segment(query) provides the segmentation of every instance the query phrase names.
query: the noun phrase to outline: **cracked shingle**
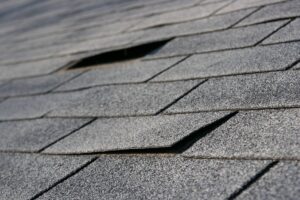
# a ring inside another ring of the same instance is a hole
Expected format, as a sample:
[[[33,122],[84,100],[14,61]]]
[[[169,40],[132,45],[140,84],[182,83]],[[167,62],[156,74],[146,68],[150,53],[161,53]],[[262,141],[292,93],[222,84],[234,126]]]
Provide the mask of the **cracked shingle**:
[[[64,198],[71,199],[169,199],[224,199],[237,189],[266,165],[267,161],[208,160],[188,159],[178,158],[159,157],[125,156],[101,156],[100,158],[77,174],[57,186],[38,199],[60,199]]]
[[[92,159],[88,157],[72,157],[44,156],[24,154],[0,154],[0,169],[1,173],[0,178],[0,199],[10,199],[19,200],[30,199],[42,191],[47,189],[56,182],[62,179],[69,174],[78,168],[85,164]]]
[[[130,118],[121,118],[99,119],[91,124],[76,132],[45,150],[46,153],[85,153],[122,150],[137,149],[164,148],[170,147],[180,140],[197,130],[204,127],[225,116],[229,112],[219,112],[217,113],[207,113],[184,115],[161,116]]]
[[[252,199],[259,200],[271,200],[275,199],[280,200],[288,200],[286,199],[294,200],[298,199],[300,194],[300,190],[298,186],[300,185],[300,166],[298,161],[291,162],[287,161],[283,161],[278,164],[274,167],[259,180],[253,184],[250,188],[243,192],[237,199],[242,200],[248,200]]]
[[[165,57],[179,55],[183,55],[195,53],[199,53],[238,48],[252,46],[259,42],[271,33],[283,25],[287,22],[285,19],[284,21],[268,23],[269,24],[263,24],[252,26],[233,29],[225,30],[226,31],[215,32],[198,35],[186,37],[180,37],[175,39],[171,41],[155,53],[148,56],[145,58],[150,58]]]
[[[127,85],[109,86],[105,86],[97,88],[93,88],[88,90],[79,98],[72,100],[67,104],[56,109],[49,113],[50,116],[121,116],[144,115],[155,114],[181,96],[203,81],[202,79],[197,81],[188,81],[172,83],[148,84]],[[1,103],[0,108],[1,110]]]
[[[28,120],[16,121],[0,122],[0,138],[1,136],[0,145],[0,150],[5,151],[26,151],[35,152],[40,150],[55,141],[74,131],[91,120],[87,119],[62,119],[54,118],[52,119],[46,119]]]
[[[122,62],[109,64],[97,65],[94,67],[99,67],[89,71],[70,81],[58,88],[57,91],[70,90],[95,86],[100,85],[128,83],[143,82],[147,80],[162,71],[178,62],[185,57],[177,57],[175,58],[163,59],[150,61],[138,62],[140,61],[135,62],[131,61],[132,62]]]
[[[174,80],[209,77],[229,75],[248,73],[272,71],[273,70],[283,70],[291,65],[300,58],[300,43],[296,43],[292,44],[284,44],[261,47],[242,49],[204,54],[194,55],[180,63],[153,79],[153,81],[159,81]]]
[[[168,113],[205,111],[220,110],[255,109],[269,108],[292,107],[300,106],[300,93],[298,85],[300,84],[299,71],[295,71],[289,72],[274,72],[262,74],[244,75],[211,79],[206,82],[181,99],[175,104],[165,111]]]
[[[205,137],[200,140],[184,153],[185,156],[200,157],[245,158],[250,158],[255,159],[259,158],[280,159],[299,159],[300,151],[300,139],[298,131],[300,127],[300,109],[287,109],[285,110],[274,110],[252,111],[242,111],[230,119]]]

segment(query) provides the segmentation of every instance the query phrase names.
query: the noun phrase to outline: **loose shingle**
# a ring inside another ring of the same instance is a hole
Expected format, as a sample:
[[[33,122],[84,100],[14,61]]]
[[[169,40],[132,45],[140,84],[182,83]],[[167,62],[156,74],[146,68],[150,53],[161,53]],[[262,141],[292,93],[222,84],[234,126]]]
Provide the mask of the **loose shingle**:
[[[85,88],[100,85],[115,84],[126,83],[143,82],[147,80],[162,71],[178,62],[185,57],[175,57],[177,58],[164,59],[148,61],[140,62],[139,61],[135,62],[131,61],[132,62],[124,62],[108,64],[98,65],[93,67],[98,67],[87,72],[83,74],[69,82],[63,85],[57,89],[58,91],[78,89],[81,88]]]
[[[198,35],[186,37],[180,37],[175,39],[171,41],[158,51],[150,55],[146,58],[151,58],[164,57],[178,55],[183,55],[195,53],[200,53],[221,50],[231,49],[243,47],[253,46],[264,38],[287,22],[286,20],[278,22],[275,22],[253,26],[231,29],[223,31],[209,33]]]
[[[45,119],[15,121],[1,122],[0,127],[1,132],[0,133],[1,140],[0,141],[0,150],[5,151],[38,151],[42,149],[50,144],[55,141],[74,131],[91,120],[87,119],[61,119],[55,118],[49,119],[43,118]]]
[[[248,200],[252,199],[259,200],[271,200],[275,199],[280,200],[295,200],[299,199],[300,191],[299,184],[300,186],[300,165],[297,161],[295,162],[281,162],[274,167],[260,179],[256,182],[248,189],[241,194],[237,199],[242,200]]]
[[[297,18],[289,24],[278,31],[272,35],[267,39],[262,43],[264,44],[277,43],[282,42],[286,42],[291,41],[300,40],[300,18]]]
[[[230,119],[205,137],[200,140],[183,154],[187,156],[200,157],[204,157],[249,158],[260,158],[283,159],[300,159],[300,139],[299,135],[300,121],[300,109],[287,109],[285,110],[275,110],[253,111],[242,111]]]
[[[50,75],[32,78],[22,79],[12,81],[4,86],[0,88],[0,97],[16,96],[25,95],[39,94],[48,92],[65,82],[80,74],[80,72],[71,72],[67,73]]]
[[[247,10],[238,11],[222,15],[218,15],[193,21],[189,21],[187,22],[169,25],[164,26],[150,29],[144,31],[144,35],[137,41],[139,42],[147,42],[160,40],[164,38],[171,38],[176,36],[180,36],[193,34],[197,34],[225,29],[230,27],[246,16],[253,12],[253,11],[257,9],[245,9]]]
[[[288,18],[300,16],[300,1],[296,0],[292,1],[288,1],[278,4],[276,4],[264,7],[250,16],[240,22],[237,26],[249,25],[252,24],[264,22],[274,20],[286,18]]]
[[[192,133],[208,125],[225,116],[229,112],[220,112],[216,113],[207,113],[183,115],[161,116],[148,117],[130,118],[122,118],[100,119],[74,133],[66,138],[47,149],[43,152],[50,153],[79,153],[111,151],[121,150],[138,149],[163,148],[170,147],[180,140]]]
[[[296,70],[292,72],[275,72],[263,74],[246,75],[231,77],[227,77],[211,79],[201,85],[168,109],[166,112],[170,113],[177,112],[186,112],[221,110],[249,109],[287,107],[291,107],[300,106],[300,94],[299,87],[300,81],[299,77],[300,73]]]
[[[72,172],[90,161],[92,159],[89,157],[74,157],[42,156],[26,154],[0,154],[0,169],[1,173],[0,178],[0,199],[11,199],[18,200],[31,199],[32,197],[45,190]]]
[[[191,81],[171,83],[151,84],[124,85],[114,86],[105,86],[88,90],[79,98],[71,101],[65,105],[56,109],[49,114],[51,116],[120,116],[143,115],[155,114],[168,105],[195,86],[204,80],[199,81]]]
[[[79,173],[73,176],[43,195],[40,199],[103,199],[107,200],[114,199],[225,199],[258,172],[265,167],[268,161],[247,161],[227,160],[223,161],[219,160],[206,160],[160,157],[106,156],[101,157]]]
[[[178,80],[182,79],[199,78],[229,75],[248,73],[272,71],[273,70],[282,70],[291,65],[300,58],[300,43],[295,43],[291,44],[284,44],[250,48],[204,54],[194,55],[153,79],[154,81]]]
[[[171,12],[161,14],[152,16],[153,17],[149,17],[142,21],[131,29],[131,30],[135,30],[148,28],[156,26],[175,23],[193,20],[196,19],[206,17],[212,14],[220,8],[229,3],[226,0],[225,2],[221,2],[213,4],[202,5],[194,6],[190,8],[187,8]]]
[[[261,6],[269,4],[281,2],[286,1],[284,0],[239,0],[235,1],[219,11],[218,14],[223,13],[231,12],[237,10],[248,8],[254,7]]]

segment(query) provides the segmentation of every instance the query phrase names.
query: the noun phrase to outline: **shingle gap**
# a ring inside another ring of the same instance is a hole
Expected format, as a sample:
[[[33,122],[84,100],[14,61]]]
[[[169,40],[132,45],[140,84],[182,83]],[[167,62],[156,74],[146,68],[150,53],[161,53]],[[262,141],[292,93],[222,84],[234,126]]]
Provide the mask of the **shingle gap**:
[[[84,58],[68,66],[67,70],[74,69],[85,68],[97,65],[112,63],[118,62],[127,61],[144,57],[146,55],[154,52],[158,50],[171,40],[172,39],[166,39],[168,40],[164,40],[147,43],[137,45],[122,49],[115,50],[103,53],[98,54]]]

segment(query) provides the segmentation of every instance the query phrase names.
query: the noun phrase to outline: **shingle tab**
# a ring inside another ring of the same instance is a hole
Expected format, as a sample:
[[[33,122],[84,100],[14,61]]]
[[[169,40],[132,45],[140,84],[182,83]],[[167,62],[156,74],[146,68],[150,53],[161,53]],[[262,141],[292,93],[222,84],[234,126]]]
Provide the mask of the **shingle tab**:
[[[160,40],[163,38],[171,38],[176,36],[180,36],[193,34],[197,34],[214,31],[221,30],[228,28],[236,23],[243,18],[251,13],[257,9],[247,9],[243,10],[221,15],[212,16],[207,18],[191,21],[158,27],[150,29],[144,31],[144,33],[141,38],[138,39],[137,42],[144,42]]]
[[[291,41],[300,40],[300,18],[297,18],[289,24],[278,31],[263,42],[263,44],[269,44],[273,43],[286,42]]]
[[[173,65],[183,59],[185,57],[177,57],[173,58],[156,60],[140,62],[139,61],[135,62],[131,61],[132,62],[126,62],[107,64],[96,66],[94,66],[99,68],[95,68],[83,74],[58,88],[57,91],[69,90],[83,88],[100,85],[115,84],[126,83],[143,82],[147,80],[162,71]]]
[[[53,142],[65,136],[79,128],[91,120],[87,119],[63,119],[55,118],[49,119],[43,118],[45,119],[15,121],[1,122],[0,127],[1,132],[0,133],[1,140],[0,141],[0,150],[5,151],[30,151],[35,152],[40,150],[47,146]]]
[[[78,153],[97,152],[123,150],[136,149],[164,148],[169,147],[193,132],[202,128],[225,116],[229,112],[220,112],[216,113],[207,113],[183,115],[161,116],[130,118],[122,118],[100,119],[74,133],[63,140],[46,149],[44,152],[49,153]]]
[[[240,22],[237,26],[249,25],[252,24],[259,23],[267,21],[281,19],[291,17],[295,17],[300,16],[300,1],[296,0],[292,0],[294,1],[288,1],[278,4],[271,5],[264,7],[250,16]]]
[[[224,161],[218,160],[201,160],[193,159],[171,158],[163,157],[159,158],[155,157],[129,156],[102,156],[79,173],[67,180],[43,195],[40,199],[60,199],[64,198],[71,199],[104,199],[108,200],[113,199],[200,199],[225,199],[259,171],[267,165],[268,161],[246,161],[228,160]]]
[[[225,110],[229,109],[233,110],[240,109],[277,108],[284,107],[291,107],[300,106],[300,95],[299,86],[300,82],[299,75],[299,71],[295,71],[291,72],[275,72],[264,74],[244,75],[232,77],[227,77],[211,79],[201,85],[168,109],[165,111],[169,113],[180,112],[188,112],[220,110]]]
[[[248,8],[254,7],[261,6],[269,4],[281,2],[286,1],[284,0],[237,0],[227,6],[223,9],[222,9],[218,12],[219,14],[222,13],[231,12],[237,10]]]
[[[300,159],[300,139],[298,131],[300,127],[300,109],[287,109],[285,110],[275,110],[253,111],[242,111],[230,119],[205,137],[200,140],[183,154],[187,156],[202,157],[250,158],[260,158],[283,159]]]
[[[186,37],[180,37],[175,39],[171,41],[158,51],[151,55],[147,56],[147,58],[151,58],[164,57],[178,55],[183,55],[195,53],[200,53],[221,50],[231,49],[251,46],[255,44],[263,39],[271,33],[286,23],[288,22],[284,19],[283,21],[275,22],[253,26],[239,28],[226,30],[225,31],[215,32],[198,35]]]
[[[273,168],[266,174],[248,189],[241,194],[237,199],[242,200],[248,200],[252,199],[259,200],[271,200],[275,199],[280,200],[288,200],[286,199],[294,200],[299,199],[300,191],[299,187],[300,183],[300,166],[299,162],[295,161],[296,162],[281,162]]]
[[[284,44],[261,47],[242,49],[204,54],[194,55],[153,79],[154,81],[178,80],[182,79],[199,78],[228,75],[259,72],[263,72],[275,70],[282,70],[291,65],[300,58],[300,43],[295,43],[293,44]]]
[[[73,157],[43,156],[24,154],[0,154],[0,169],[1,173],[0,184],[0,199],[10,199],[19,200],[30,199],[42,191],[49,188],[52,185],[62,179],[69,174],[78,168],[90,161],[92,159],[89,157]]]
[[[227,4],[228,4],[228,0],[223,2],[216,3],[214,4],[200,5],[171,12],[165,13],[159,15],[155,15],[151,17],[149,17],[144,20],[143,20],[138,24],[132,28],[132,30],[136,30],[162,25],[176,23],[185,21],[189,21],[195,19],[206,17],[212,14],[219,9]]]
[[[115,86],[105,86],[88,90],[87,90],[86,94],[77,99],[73,100],[68,104],[52,111],[49,115],[52,116],[120,116],[143,115],[154,114],[167,106],[182,95],[190,90],[195,86],[204,80],[199,80],[197,81],[187,81],[170,83],[150,84],[125,85]]]
[[[45,93],[50,91],[58,86],[63,83],[71,79],[80,74],[80,72],[71,72],[67,73],[57,74],[51,75],[32,78],[14,80],[2,87],[0,87],[0,97],[8,97],[24,95],[28,95]]]

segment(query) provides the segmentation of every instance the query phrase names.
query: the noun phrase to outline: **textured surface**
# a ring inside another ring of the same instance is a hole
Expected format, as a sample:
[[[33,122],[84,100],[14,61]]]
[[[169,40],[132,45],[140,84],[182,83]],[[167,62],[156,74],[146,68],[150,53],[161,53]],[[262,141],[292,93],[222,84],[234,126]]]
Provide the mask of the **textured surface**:
[[[48,114],[51,116],[120,116],[139,115],[154,114],[167,106],[175,100],[203,81],[181,81],[183,82],[172,83],[146,84],[114,86],[105,86],[88,90],[85,95],[80,95],[80,98],[67,102],[66,105],[59,107]]]
[[[269,161],[231,161],[209,160],[193,160],[178,158],[133,157],[112,157],[104,156],[101,157],[84,170],[58,186],[44,195],[39,199],[59,199],[63,198],[72,199],[165,199],[181,199],[185,198],[192,199],[224,199],[237,189],[242,184],[249,180],[252,176],[263,168]],[[89,181],[85,181],[88,177]],[[68,191],[67,196],[65,191]]]
[[[263,47],[257,47],[238,50],[226,51],[214,53],[194,55],[164,73],[153,79],[153,81],[174,80],[182,79],[199,78],[217,76],[238,74],[260,72],[276,70],[282,70],[288,67],[300,58],[300,43],[296,43],[294,44],[289,44],[275,45]]]
[[[207,113],[182,115],[151,117],[125,118],[115,119],[116,118],[108,119],[99,119],[88,126],[80,130],[49,148],[43,151],[47,153],[78,153],[95,152],[119,150],[134,149],[142,149],[170,147],[178,141],[195,131],[206,126],[223,117],[229,113],[220,112],[218,113]]]
[[[300,180],[300,174],[299,176],[300,167],[299,162],[281,162],[273,168],[254,185],[249,188],[248,190],[241,194],[241,195],[238,199],[249,200],[247,199],[268,200],[275,199],[282,200],[291,199],[295,199],[299,198],[300,188],[299,190]],[[295,187],[289,187],[291,186],[297,186]]]
[[[242,109],[278,108],[283,106],[290,107],[300,106],[300,91],[298,85],[300,84],[299,71],[293,72],[275,72],[263,74],[247,75],[238,76],[223,78],[217,78],[209,80],[180,100],[173,106],[169,108],[166,112],[170,113],[177,112],[199,111],[216,110],[224,110],[231,109],[231,110]]]
[[[228,157],[232,158],[236,157],[253,158],[265,158],[278,159],[282,158],[291,159],[300,159],[300,145],[299,132],[298,132],[300,124],[300,109],[289,109],[285,110],[275,110],[253,111],[240,112],[232,118],[197,143],[191,148],[186,151],[183,155],[198,157]]]
[[[1,132],[0,133],[1,140],[0,141],[0,151],[26,151],[35,152],[40,150],[75,130],[79,128],[83,125],[90,121],[89,119],[64,119],[55,118],[51,119],[43,119],[18,121],[0,122],[0,128]]]
[[[62,179],[69,174],[92,159],[87,157],[83,158],[76,157],[74,158],[67,157],[47,156],[29,155],[23,154],[0,154],[0,168],[1,172],[0,179],[0,199],[12,199],[17,200],[30,199],[34,196],[46,189],[47,189],[56,182]]]
[[[272,32],[288,21],[284,21],[278,22],[274,22],[266,24],[239,28],[226,30],[224,31],[209,33],[198,35],[186,37],[180,37],[173,40],[156,53],[148,56],[148,58],[161,57],[190,54],[195,52],[200,53],[220,50],[231,49],[250,46],[254,45],[258,42],[263,39]]]

